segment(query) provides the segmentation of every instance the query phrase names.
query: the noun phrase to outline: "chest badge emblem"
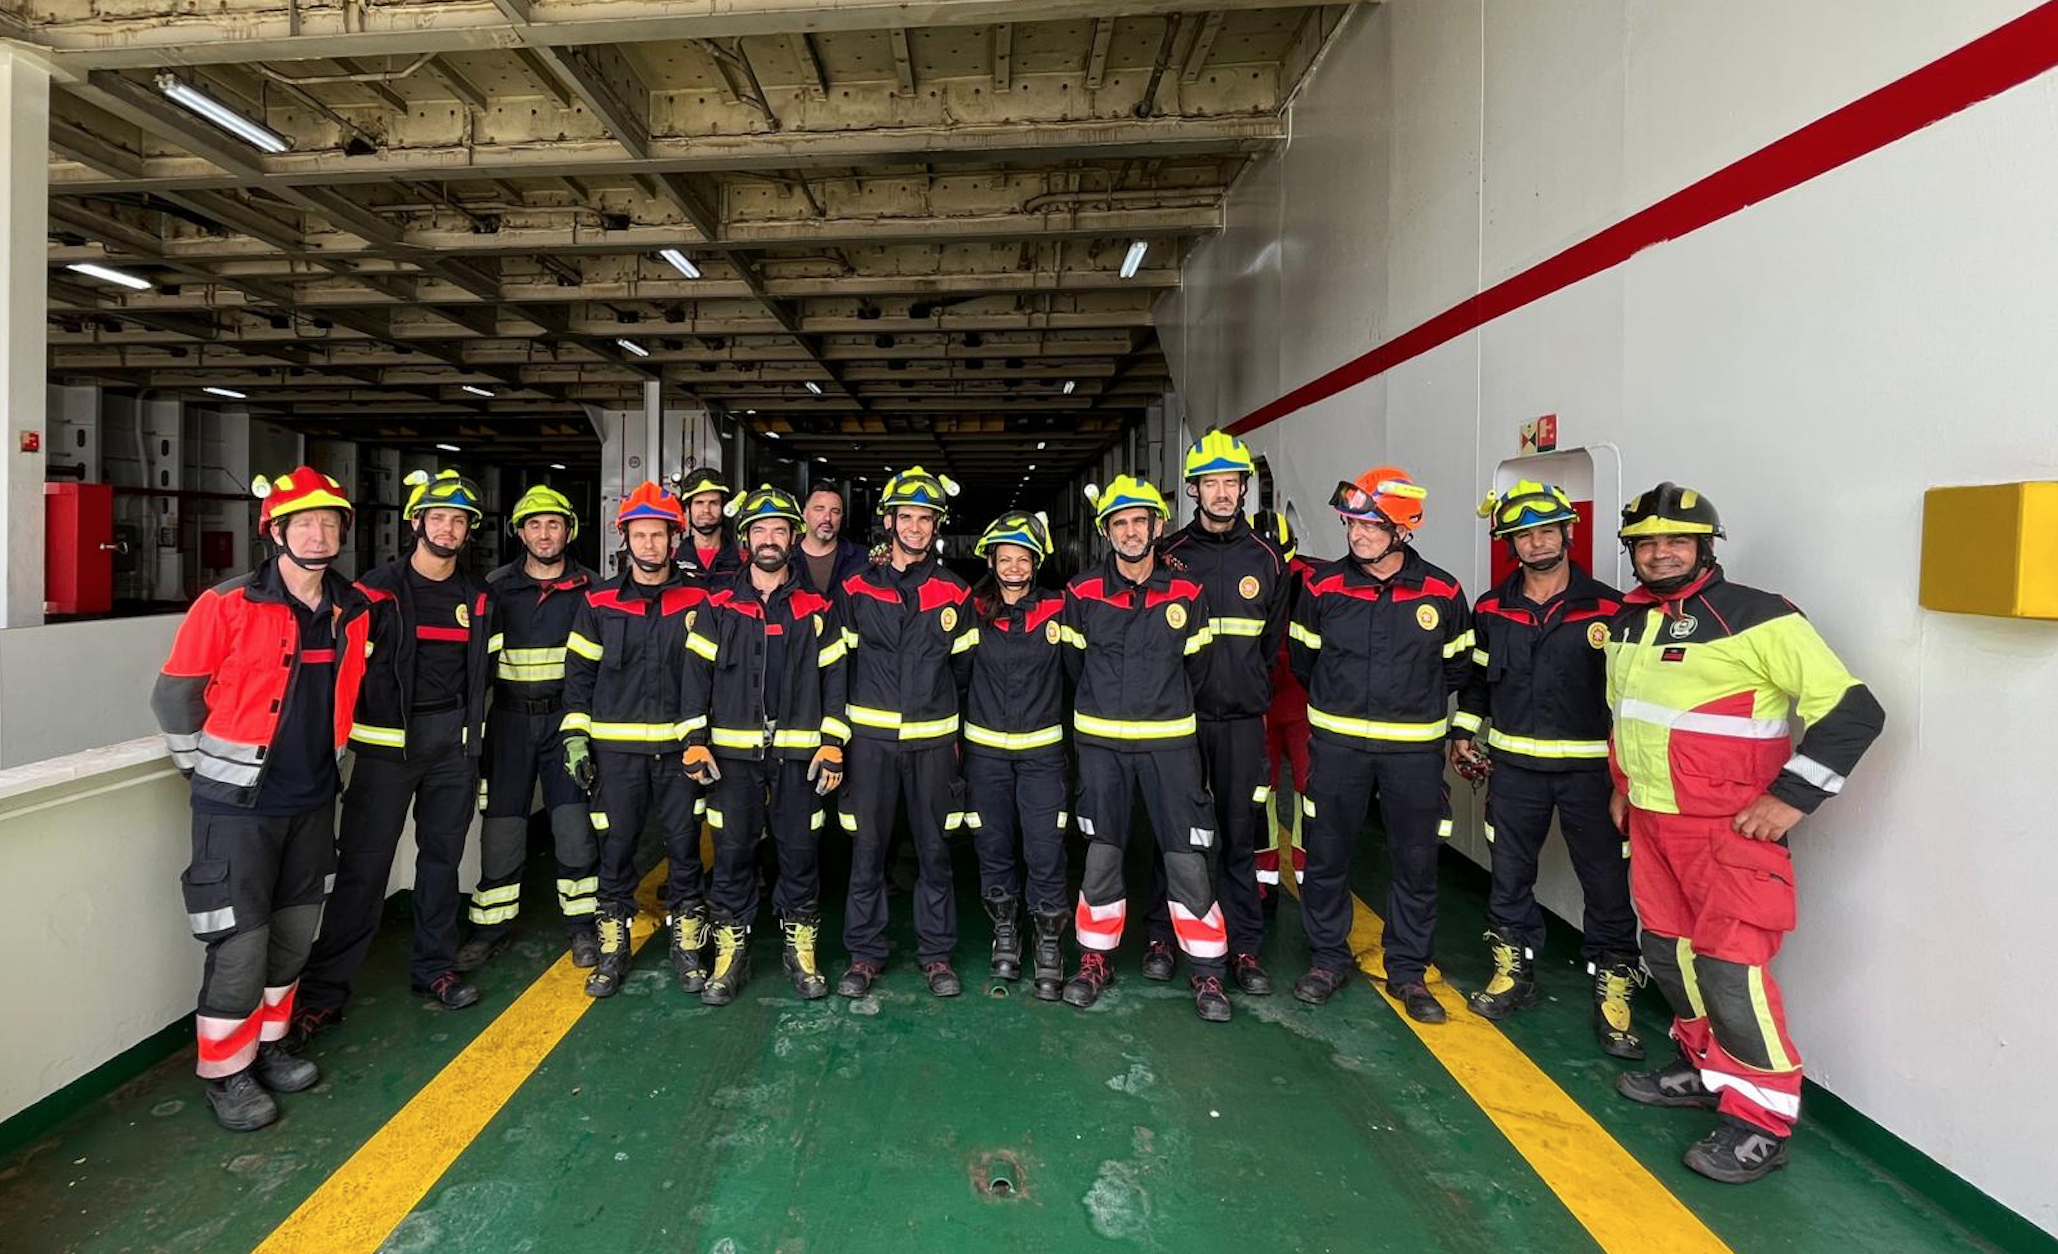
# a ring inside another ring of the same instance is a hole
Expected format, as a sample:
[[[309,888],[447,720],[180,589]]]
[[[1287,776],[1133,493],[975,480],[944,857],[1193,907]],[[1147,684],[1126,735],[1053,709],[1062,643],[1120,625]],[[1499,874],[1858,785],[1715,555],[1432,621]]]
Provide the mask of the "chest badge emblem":
[[[1426,631],[1434,631],[1440,623],[1440,616],[1435,606],[1428,604],[1423,604],[1416,609],[1415,616],[1416,620],[1421,628]]]
[[[1170,627],[1176,630],[1182,629],[1187,625],[1188,618],[1185,606],[1176,602],[1167,606],[1166,613],[1166,620]]]
[[[1260,581],[1254,576],[1247,575],[1241,579],[1238,585],[1239,594],[1246,600],[1255,600],[1260,594]]]
[[[1607,625],[1603,622],[1596,621],[1589,626],[1586,633],[1588,642],[1592,648],[1598,650],[1604,648],[1608,641],[1609,633]]]
[[[954,630],[958,621],[958,615],[955,607],[947,606],[942,609],[939,619],[940,625],[946,633]]]
[[[1054,619],[1047,622],[1044,633],[1048,643],[1052,645],[1060,644],[1061,637],[1061,629],[1059,623]]]
[[[462,627],[470,627],[470,615],[467,606],[461,603],[456,606],[455,617],[457,624]]]
[[[1698,627],[1698,619],[1691,615],[1685,615],[1673,622],[1669,629],[1670,635],[1676,639],[1685,639],[1693,635]]]

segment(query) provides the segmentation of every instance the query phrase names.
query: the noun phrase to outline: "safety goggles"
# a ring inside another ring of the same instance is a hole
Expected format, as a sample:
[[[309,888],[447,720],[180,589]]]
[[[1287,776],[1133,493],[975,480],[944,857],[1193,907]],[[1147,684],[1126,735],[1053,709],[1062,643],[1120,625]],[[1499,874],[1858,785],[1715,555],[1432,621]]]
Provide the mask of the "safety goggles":
[[[1428,494],[1426,489],[1414,483],[1398,480],[1380,480],[1375,485],[1376,491],[1368,491],[1351,481],[1340,481],[1329,502],[1332,509],[1344,515],[1384,521],[1386,516],[1377,509],[1378,496],[1395,496],[1424,501]]]

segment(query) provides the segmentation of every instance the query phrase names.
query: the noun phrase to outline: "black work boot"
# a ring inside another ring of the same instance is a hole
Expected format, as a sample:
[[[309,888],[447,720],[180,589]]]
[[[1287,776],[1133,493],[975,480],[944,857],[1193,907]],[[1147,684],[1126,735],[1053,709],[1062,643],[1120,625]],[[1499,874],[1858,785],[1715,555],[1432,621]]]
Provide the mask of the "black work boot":
[[[1467,1004],[1473,1013],[1495,1022],[1504,1020],[1520,1009],[1535,1005],[1539,999],[1534,978],[1534,953],[1508,927],[1491,928],[1484,934],[1495,965],[1494,973],[1487,985],[1469,996]]]
[[[1201,976],[1196,974],[1190,980],[1198,1017],[1204,1021],[1213,1022],[1228,1022],[1232,1016],[1231,1005],[1223,990],[1220,978],[1214,975]]]
[[[836,989],[838,996],[853,998],[866,996],[882,973],[882,967],[868,962],[852,961],[839,979]]]
[[[618,992],[630,969],[632,955],[629,916],[603,910],[596,913],[596,934],[598,941],[598,953],[595,965],[585,984],[586,994],[596,999],[609,997]]]
[[[829,991],[828,981],[818,965],[817,952],[821,918],[817,909],[796,910],[781,921],[782,942],[782,966],[798,996],[805,1000],[814,1000],[826,997]]]
[[[463,981],[455,971],[446,971],[432,980],[425,986],[415,986],[414,990],[444,1009],[453,1010],[466,1008],[478,1003],[479,993],[476,987]]]
[[[1248,995],[1263,996],[1271,994],[1273,990],[1273,982],[1255,954],[1241,953],[1232,956],[1231,968],[1235,984],[1240,991]]]
[[[293,1015],[286,1035],[280,1043],[289,1053],[298,1053],[306,1047],[316,1035],[329,1029],[342,1021],[343,1015],[340,1007],[298,1008]]]
[[[1440,1002],[1421,980],[1402,982],[1388,980],[1388,994],[1400,1002],[1410,1018],[1425,1024],[1440,1024],[1447,1021],[1447,1013]]]
[[[1591,963],[1588,971],[1595,976],[1594,993],[1594,1030],[1604,1052],[1613,1057],[1629,1060],[1642,1060],[1646,1054],[1643,1043],[1633,1028],[1631,1013],[1632,990],[1644,982],[1644,974],[1640,966],[1625,961],[1604,966]]]
[[[1317,966],[1309,969],[1293,986],[1293,995],[1297,1000],[1314,1005],[1326,1004],[1335,994],[1347,985],[1349,977],[1345,973]]]
[[[494,928],[475,930],[458,950],[454,962],[455,971],[469,973],[480,968],[511,945],[514,939],[513,930],[508,925]]]
[[[222,1079],[206,1081],[205,1100],[220,1125],[227,1130],[237,1132],[254,1131],[276,1121],[279,1113],[276,1103],[252,1075],[252,1068]]]
[[[1061,999],[1064,985],[1062,935],[1069,916],[1068,912],[1039,912],[1033,915],[1034,930],[1033,973],[1035,994],[1038,999],[1055,1002]]]
[[[1146,979],[1162,982],[1171,980],[1175,970],[1176,960],[1172,946],[1163,940],[1150,940],[1148,944],[1142,967],[1142,973]]]
[[[717,914],[714,919],[712,934],[715,953],[712,969],[699,992],[701,1003],[712,1006],[723,1006],[733,1002],[750,977],[750,960],[748,946],[749,928],[731,916]]]
[[[1683,1155],[1684,1164],[1701,1175],[1723,1183],[1747,1184],[1787,1165],[1788,1157],[1785,1138],[1775,1136],[1743,1120],[1726,1116],[1710,1134],[1690,1147]]]
[[[993,939],[991,949],[991,973],[994,978],[1011,981],[1019,978],[1022,958],[1022,939],[1018,921],[1019,899],[996,890],[983,895],[981,900],[993,926]]]
[[[667,920],[669,936],[669,957],[679,988],[688,994],[702,991],[708,975],[701,955],[711,937],[706,905],[696,904],[673,914]]]
[[[286,1050],[279,1041],[261,1043],[257,1058],[250,1072],[266,1090],[278,1093],[297,1093],[312,1087],[320,1081],[320,1069],[312,1061],[297,1058]]]
[[[1615,1086],[1619,1094],[1642,1104],[1666,1107],[1712,1109],[1718,1106],[1718,1097],[1703,1085],[1699,1068],[1681,1055],[1670,1066],[1657,1070],[1624,1073],[1616,1077]]]
[[[948,960],[939,960],[920,964],[920,968],[932,994],[940,998],[958,997],[962,991],[961,980]]]
[[[1065,1002],[1083,1009],[1094,1004],[1106,988],[1114,982],[1115,976],[1104,952],[1094,950],[1083,950],[1078,972],[1063,988],[1062,997]]]
[[[569,933],[569,949],[571,961],[575,968],[590,969],[597,964],[599,953],[599,942],[593,926],[580,926]]]

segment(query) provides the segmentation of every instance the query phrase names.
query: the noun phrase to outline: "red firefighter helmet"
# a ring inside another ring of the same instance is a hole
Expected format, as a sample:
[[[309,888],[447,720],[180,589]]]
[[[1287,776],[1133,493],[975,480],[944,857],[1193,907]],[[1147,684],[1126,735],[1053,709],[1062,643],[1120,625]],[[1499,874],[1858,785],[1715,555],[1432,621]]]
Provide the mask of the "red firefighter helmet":
[[[262,501],[258,525],[260,533],[268,535],[273,522],[307,510],[327,508],[341,511],[345,531],[352,525],[354,510],[341,484],[333,478],[305,464],[273,480],[258,475],[252,482],[252,493]]]

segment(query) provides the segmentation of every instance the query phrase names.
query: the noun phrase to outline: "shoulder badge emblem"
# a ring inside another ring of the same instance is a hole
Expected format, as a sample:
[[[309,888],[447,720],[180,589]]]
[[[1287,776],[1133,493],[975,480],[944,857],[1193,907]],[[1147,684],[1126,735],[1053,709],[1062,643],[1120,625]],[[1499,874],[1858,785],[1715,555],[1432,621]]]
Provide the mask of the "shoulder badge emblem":
[[[1590,624],[1586,633],[1588,642],[1592,648],[1598,650],[1604,648],[1609,638],[1609,632],[1606,623],[1601,621],[1595,621]]]
[[[1670,635],[1676,639],[1685,639],[1693,635],[1698,626],[1698,619],[1691,615],[1685,615],[1674,621],[1669,629]]]
[[[1241,579],[1238,585],[1238,591],[1245,600],[1256,600],[1260,592],[1260,582],[1255,576],[1247,575]]]
[[[1415,613],[1416,620],[1421,628],[1426,631],[1433,631],[1440,625],[1440,614],[1434,605],[1425,603],[1419,606]]]
[[[455,618],[458,625],[462,627],[470,627],[470,614],[467,606],[460,602],[456,607]]]
[[[1185,605],[1175,602],[1168,605],[1166,611],[1166,622],[1175,630],[1183,629],[1187,625],[1188,617]]]
[[[1053,619],[1046,623],[1045,634],[1046,639],[1049,644],[1056,645],[1061,642],[1061,629],[1057,620]]]
[[[953,606],[945,606],[941,612],[939,620],[941,627],[946,633],[954,630],[958,621],[957,609]]]

